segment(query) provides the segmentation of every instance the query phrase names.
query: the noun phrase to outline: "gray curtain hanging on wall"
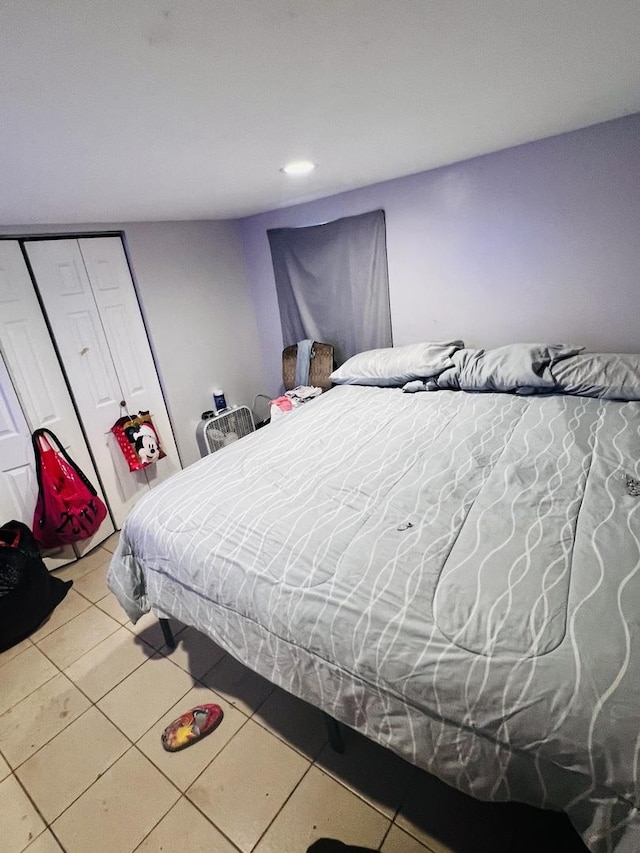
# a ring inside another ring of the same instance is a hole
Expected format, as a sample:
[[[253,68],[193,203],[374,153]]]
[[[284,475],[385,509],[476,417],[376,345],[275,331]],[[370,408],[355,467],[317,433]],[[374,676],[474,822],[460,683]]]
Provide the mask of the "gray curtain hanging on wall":
[[[392,345],[384,211],[380,210],[311,227],[272,229],[267,232],[272,256],[283,335],[284,347],[306,338],[332,344],[336,360],[339,364],[357,352]]]

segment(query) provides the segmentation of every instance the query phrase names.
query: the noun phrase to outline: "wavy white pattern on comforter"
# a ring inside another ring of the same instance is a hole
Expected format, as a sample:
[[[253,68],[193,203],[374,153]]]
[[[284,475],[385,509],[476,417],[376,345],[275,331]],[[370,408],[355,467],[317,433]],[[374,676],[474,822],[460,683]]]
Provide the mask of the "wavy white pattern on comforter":
[[[150,608],[200,628],[246,665],[457,787],[481,799],[512,799],[567,812],[592,852],[640,850],[639,788],[640,724],[640,499],[628,495],[624,475],[640,476],[640,404],[560,396],[534,397],[456,392],[404,395],[397,389],[339,387],[273,425],[200,462],[150,492],[129,515],[110,569],[109,584],[133,620]]]

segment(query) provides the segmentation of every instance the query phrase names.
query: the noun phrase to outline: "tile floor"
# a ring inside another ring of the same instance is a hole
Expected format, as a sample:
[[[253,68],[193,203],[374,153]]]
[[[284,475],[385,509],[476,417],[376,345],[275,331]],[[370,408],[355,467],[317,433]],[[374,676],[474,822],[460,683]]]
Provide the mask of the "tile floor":
[[[176,623],[177,649],[169,653],[156,620],[149,616],[133,627],[105,586],[105,576],[117,534],[79,562],[56,573],[75,582],[65,600],[31,638],[0,655],[0,851],[44,853],[140,852],[191,853],[304,853],[314,840],[326,836],[388,853],[519,853],[523,851],[585,851],[564,817],[514,805],[489,805],[470,800],[353,732],[348,732],[346,754],[338,755],[329,747],[321,714],[241,666],[201,634]],[[224,721],[211,736],[183,752],[170,754],[161,749],[160,734],[167,722],[203,700],[217,702],[224,708]]]

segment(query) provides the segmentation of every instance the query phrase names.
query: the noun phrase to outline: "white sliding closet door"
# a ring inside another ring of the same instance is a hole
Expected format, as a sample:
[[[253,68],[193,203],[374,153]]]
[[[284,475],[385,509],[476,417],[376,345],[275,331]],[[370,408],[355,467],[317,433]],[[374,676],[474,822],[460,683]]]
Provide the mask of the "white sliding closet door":
[[[0,523],[5,523],[15,519],[31,526],[37,494],[37,489],[31,440],[31,432],[24,416],[3,359],[0,357]]]
[[[11,480],[3,483],[0,505],[3,521],[8,521],[6,504],[13,494],[14,517],[31,526],[37,491],[30,433],[38,427],[46,427],[56,434],[65,448],[104,498],[62,371],[19,245],[17,241],[0,241],[0,347],[5,363],[0,383],[4,404],[4,417],[11,411],[14,428],[19,427],[22,437],[18,442],[17,436],[6,442],[0,467]],[[65,546],[48,552],[46,563],[50,569],[64,564],[94,547],[115,531],[111,520],[108,516],[93,537],[77,543],[75,547]],[[19,446],[24,448],[19,452],[12,450]]]
[[[164,399],[158,378],[152,353],[122,243],[118,237],[82,238],[78,241],[122,392],[122,399],[126,401],[128,412],[150,411],[167,458],[145,469],[145,473],[150,484],[155,485],[178,471],[181,467]]]
[[[112,240],[122,250],[121,241],[116,238],[99,238],[28,241],[25,245],[41,297],[81,420],[103,484],[110,508],[119,528],[139,497],[149,489],[151,484],[165,478],[180,469],[178,456],[135,293],[123,253],[124,268],[114,260],[114,253],[92,252],[86,247],[96,239],[105,246]],[[139,472],[131,472],[110,430],[121,413],[121,400],[125,403],[128,412],[133,413],[140,409],[149,410],[158,426],[162,445],[168,457]]]

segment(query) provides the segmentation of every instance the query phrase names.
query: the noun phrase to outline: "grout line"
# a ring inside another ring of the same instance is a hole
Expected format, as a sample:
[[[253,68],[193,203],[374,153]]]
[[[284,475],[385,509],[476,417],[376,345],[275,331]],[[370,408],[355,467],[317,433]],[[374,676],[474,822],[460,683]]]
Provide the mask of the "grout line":
[[[378,851],[381,851],[383,846],[389,835],[394,824],[392,820],[387,828],[387,829],[381,841],[378,846]]]
[[[96,699],[92,698],[87,692],[68,675],[66,676],[91,703],[96,705],[104,699],[108,695],[119,686],[131,675],[155,657],[159,653],[149,645],[149,649],[155,653],[138,664],[107,691]],[[79,658],[78,661],[74,661],[74,664],[78,662],[82,658]],[[95,650],[95,646],[90,652]],[[66,675],[65,671],[62,672]],[[110,637],[114,635],[109,635]],[[72,666],[73,664],[68,665]]]
[[[3,709],[0,713],[0,717],[11,710],[23,701],[33,695],[36,691],[59,675],[62,671],[56,666],[57,671],[51,677],[47,678],[43,682],[16,701],[9,706]],[[49,658],[46,659],[55,666]]]
[[[257,709],[250,718],[258,725],[270,734],[274,736],[284,744],[299,754],[300,756],[314,764],[324,749],[328,742],[326,737],[318,749],[310,755],[303,751],[303,749],[293,744],[291,741],[287,740],[286,736],[276,730],[267,727],[267,725],[256,718]]]
[[[134,631],[135,627],[130,619],[125,623],[120,623],[120,626],[125,628],[135,637],[140,637],[142,640],[144,632],[149,628],[154,626],[148,626],[144,628],[138,632]],[[156,647],[150,641],[146,640],[145,641],[148,645],[152,646],[156,651],[160,651],[163,649],[168,648],[163,637],[160,645]],[[174,639],[176,639],[186,630],[188,626],[184,626],[177,631],[174,631]],[[163,652],[164,657],[169,655],[167,653]],[[175,650],[169,650],[169,654]],[[159,623],[156,619],[156,623],[154,625],[159,624]],[[109,617],[113,619],[115,617]]]
[[[83,694],[82,695],[83,697],[88,699],[91,704],[86,708],[76,717],[65,723],[62,728],[46,741],[38,747],[38,749],[24,759],[14,768],[12,768],[12,773],[19,769],[42,749],[54,740],[57,736],[63,732],[77,720],[81,717],[88,711],[92,704],[90,699]],[[53,677],[56,678],[60,675],[66,679],[73,688],[78,689],[76,685],[66,676],[64,672],[60,671]]]
[[[53,637],[60,631],[68,627],[73,622],[83,616],[84,618],[94,604],[91,602],[89,607],[77,614],[68,621],[57,628],[49,634],[42,638],[38,643],[33,643],[44,656],[55,666],[62,672],[63,670],[60,666],[39,644],[48,640]],[[82,657],[117,631],[120,626],[112,617],[102,611],[97,607],[101,614],[109,619],[116,627],[107,634],[84,651],[75,659],[64,665],[66,669]]]
[[[115,764],[131,751],[135,746],[125,734],[118,729],[119,732],[125,736],[129,744],[122,754],[120,755],[87,786],[82,792],[72,799],[58,815],[53,819],[52,823],[47,825],[53,833],[53,824],[58,820],[79,800],[104,776],[115,766]],[[112,725],[117,728],[113,722]]]
[[[48,740],[42,744],[32,753],[24,759],[11,770],[14,774],[25,765],[29,760],[35,756],[50,743],[60,734],[61,734],[89,711],[92,705],[84,709],[79,715],[69,722],[68,722]],[[58,675],[65,675],[61,671]],[[66,679],[74,686],[70,679]]]
[[[277,685],[273,685],[273,688],[251,714],[250,718],[264,729],[290,748],[297,752],[300,756],[314,764],[324,749],[328,742],[328,736],[325,734],[322,742],[315,752],[311,754],[311,757],[300,748],[296,746],[287,739],[285,735],[273,728],[269,728],[265,722],[261,722],[257,717],[258,713],[263,707],[274,695],[277,691],[281,691],[286,696],[291,697],[297,701],[307,705],[314,711],[320,714],[320,710],[299,697],[295,696]],[[325,731],[322,721],[319,721],[321,730]]]
[[[12,705],[11,708],[7,708],[6,711],[8,711],[14,707],[25,699],[32,695],[41,687],[48,683],[59,675],[61,675],[90,702],[90,707],[94,707],[122,734],[127,738],[131,745],[134,745],[134,741],[132,741],[130,737],[117,726],[117,724],[108,717],[97,704],[100,701],[127,678],[131,675],[138,669],[158,654],[157,650],[153,649],[150,645],[149,648],[155,653],[137,666],[130,672],[126,675],[113,687],[97,700],[95,700],[92,698],[77,684],[66,674],[65,670],[61,669],[58,665],[47,656],[46,653],[39,649],[38,649],[57,670],[55,674],[40,685],[33,691],[26,696],[22,698],[17,702]],[[58,732],[51,738],[39,747],[33,755],[37,754],[40,750],[49,743],[70,725],[86,713],[90,709],[88,708],[77,717],[66,725]],[[20,767],[33,756],[29,756],[28,758],[23,761],[18,765],[16,769]],[[107,637],[113,636],[114,631],[112,634],[110,634],[99,642],[102,642],[109,638]],[[94,646],[84,654],[87,654],[95,649],[98,646]],[[12,772],[15,770],[9,765]],[[149,645],[144,641],[145,645]],[[8,760],[6,764],[9,764]],[[144,732],[146,733],[149,729]],[[69,664],[70,666],[74,664]],[[76,659],[80,660],[81,658]],[[77,661],[72,662],[76,663]],[[96,644],[99,645],[100,643]],[[84,655],[80,656],[83,657]]]
[[[64,845],[51,826],[50,824],[47,828],[51,833],[55,840],[58,844],[62,852],[63,853],[67,853],[67,849]],[[28,847],[26,852],[28,853]]]
[[[11,656],[6,658],[6,660],[2,660],[4,654],[9,651],[16,646],[26,642],[33,646],[34,643],[30,636],[24,638],[16,643],[0,652],[0,672],[3,667],[29,649],[28,646],[21,651]]]
[[[183,792],[174,781],[145,754],[138,745],[139,741],[156,725],[158,721],[145,731],[136,742],[131,744],[154,768],[162,776],[179,792],[180,796],[178,799],[160,819],[154,826],[152,830],[144,837],[146,838],[155,828],[169,813],[177,804],[182,797],[203,816],[224,838],[230,842],[235,849],[242,853],[237,846],[223,831],[220,827],[219,827],[188,797],[187,792],[198,780],[210,766],[221,754],[231,742],[246,725],[250,719],[245,713],[244,715],[246,718],[239,728],[216,754],[189,784],[186,791]],[[206,687],[208,685],[199,685]],[[113,723],[114,727],[117,724]],[[141,840],[140,844],[144,843]],[[190,688],[188,692],[193,688]],[[214,695],[219,696],[219,694]]]
[[[183,795],[181,795],[175,803],[171,806],[166,813],[162,815],[159,819],[151,828],[148,833],[144,836],[140,842],[132,852],[133,853],[139,849],[159,825],[173,810],[179,803]]]
[[[62,573],[67,571],[70,575],[73,570],[77,571],[85,557],[57,569],[52,570],[50,574],[55,577],[64,580],[73,580],[75,582],[87,576],[97,569],[101,568],[109,562],[106,557],[91,568],[90,568],[75,577],[71,576],[67,577],[62,577]],[[114,555],[105,550],[105,554],[109,554],[110,558]],[[91,554],[95,554],[94,550]]]
[[[312,764],[326,776],[340,785],[349,792],[357,797],[366,805],[371,808],[393,824],[404,802],[404,798],[402,798],[398,807],[396,808],[392,817],[385,813],[380,806],[365,795],[358,789],[355,782],[352,783],[354,787],[349,786],[343,777],[339,776],[337,771],[328,768],[317,763],[317,760],[325,749],[329,741],[326,741],[322,750]],[[410,783],[405,792],[405,796],[410,787]]]
[[[102,712],[118,730],[122,732],[129,741],[134,745],[152,729],[170,708],[168,708],[159,715],[153,723],[138,736],[136,740],[132,740],[130,735],[127,735],[126,732],[122,731],[116,722],[112,720],[105,712],[100,709]],[[112,692],[126,680],[143,666],[152,661],[154,656],[143,662],[140,666],[133,670],[99,699],[94,703],[98,708],[98,703],[101,702]],[[184,693],[182,693],[170,707],[181,702],[190,690],[194,688],[191,684]]]
[[[244,722],[206,766],[190,784],[183,795],[193,807],[197,809],[232,845],[234,848],[238,849],[236,844],[225,834],[223,830],[202,811],[198,805],[189,798],[187,791],[191,789],[211,765],[224,751],[247,725],[251,721],[257,725],[261,725],[250,716],[246,715],[240,708],[234,708],[244,714],[246,718]],[[289,743],[284,742],[287,746],[303,758],[309,765],[301,777],[286,798],[279,809],[251,849],[252,851],[257,846],[268,829],[278,816],[302,780],[307,774],[313,765],[313,762],[301,754],[293,747]],[[255,713],[268,697],[267,696],[253,713]],[[263,727],[267,734],[273,734]]]
[[[182,793],[182,797],[200,814],[205,818],[210,825],[216,829],[216,831],[220,833],[231,845],[234,849],[238,851],[238,853],[243,853],[232,840],[229,836],[227,836],[225,832],[211,820],[211,818],[206,815],[199,806],[190,799],[186,793]],[[220,753],[218,753],[207,766],[208,768],[212,762],[217,758]],[[193,784],[198,780],[194,780]]]
[[[78,800],[103,776],[135,745],[106,715],[97,706],[92,704],[89,709],[88,707],[78,718],[72,722],[76,722],[78,720],[92,708],[93,708],[103,715],[107,721],[113,725],[119,733],[123,735],[128,742],[129,745],[125,748],[124,752],[118,756],[102,771],[100,773],[83,791],[71,800],[64,808],[50,823],[45,820],[47,827],[51,829],[54,823]],[[54,738],[47,742],[51,743]],[[20,765],[21,767],[24,765]],[[73,723],[69,724],[72,725]],[[61,732],[57,733],[60,734]],[[57,841],[57,835],[56,838]]]
[[[63,627],[74,618],[89,609],[90,603],[82,596],[74,590],[70,589],[65,597],[64,601],[68,601],[68,596],[73,593],[77,594],[83,601],[87,603],[87,606],[68,618],[65,622],[60,623],[57,627],[53,628],[40,636],[36,639],[33,639],[37,635],[51,622],[54,614],[58,608],[55,608],[49,615],[38,627],[32,636],[32,644],[37,646],[37,643],[43,640],[60,628]],[[61,602],[57,607],[62,607],[63,603]]]
[[[255,844],[250,850],[254,850],[260,843],[270,828],[275,822],[295,792],[311,770],[314,765],[311,761],[309,765],[301,777],[290,792],[275,815],[261,834]]]
[[[106,593],[95,601],[89,598],[87,594],[83,593],[81,590],[76,587],[76,581],[74,581],[74,585],[70,588],[92,605],[97,606],[97,602],[101,600],[106,597],[109,592],[108,587]],[[93,570],[77,580],[80,580],[88,576],[94,572],[92,571],[97,571],[99,569]],[[106,589],[106,584],[105,587]],[[109,617],[112,618],[114,617]]]
[[[49,827],[48,823],[37,804],[16,774],[12,770],[12,776],[23,792],[44,824],[44,828],[40,833],[30,840],[28,846],[43,834],[44,834]]]

